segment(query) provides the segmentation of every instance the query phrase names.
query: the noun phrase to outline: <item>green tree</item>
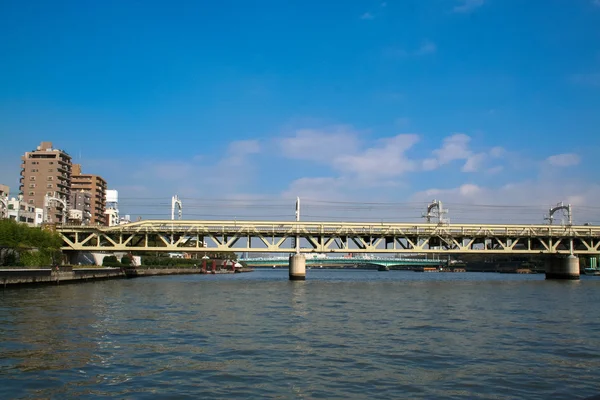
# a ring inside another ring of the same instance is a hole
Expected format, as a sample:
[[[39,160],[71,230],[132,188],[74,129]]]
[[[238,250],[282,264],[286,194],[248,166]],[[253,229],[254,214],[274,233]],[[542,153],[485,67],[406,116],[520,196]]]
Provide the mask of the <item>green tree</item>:
[[[0,259],[0,264],[7,265],[32,266],[47,266],[52,264],[54,260],[60,259],[60,248],[62,244],[62,239],[56,232],[38,227],[30,227],[25,224],[19,223],[13,220],[7,219],[0,221],[0,246],[9,249],[5,254],[4,259]]]
[[[106,267],[117,267],[121,266],[121,264],[118,260],[116,256],[112,255],[110,256],[108,256],[104,257],[102,265]]]

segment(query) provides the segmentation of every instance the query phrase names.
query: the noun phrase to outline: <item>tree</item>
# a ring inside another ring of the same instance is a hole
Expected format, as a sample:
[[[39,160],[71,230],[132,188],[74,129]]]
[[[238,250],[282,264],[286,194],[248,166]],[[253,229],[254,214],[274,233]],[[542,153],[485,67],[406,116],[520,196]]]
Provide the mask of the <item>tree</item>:
[[[117,267],[121,266],[121,264],[118,260],[116,256],[112,255],[110,256],[108,256],[104,257],[102,265],[106,267]]]

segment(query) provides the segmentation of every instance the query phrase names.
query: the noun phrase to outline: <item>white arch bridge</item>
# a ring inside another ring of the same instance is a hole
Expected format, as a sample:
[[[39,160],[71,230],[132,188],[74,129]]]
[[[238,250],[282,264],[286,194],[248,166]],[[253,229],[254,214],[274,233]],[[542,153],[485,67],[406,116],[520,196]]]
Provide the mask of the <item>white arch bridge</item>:
[[[600,253],[600,227],[571,225],[505,225],[495,224],[395,223],[268,221],[203,221],[181,220],[146,220],[113,227],[60,225],[55,228],[63,240],[62,249],[66,251],[150,251],[173,252],[229,252],[294,253],[298,242],[300,253],[474,253],[595,255]]]

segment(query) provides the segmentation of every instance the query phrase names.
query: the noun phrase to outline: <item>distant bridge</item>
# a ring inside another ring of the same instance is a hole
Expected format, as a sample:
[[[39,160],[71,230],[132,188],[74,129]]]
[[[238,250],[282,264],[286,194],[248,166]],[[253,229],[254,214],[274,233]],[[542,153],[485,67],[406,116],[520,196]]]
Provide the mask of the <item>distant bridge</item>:
[[[446,264],[446,260],[405,259],[383,258],[336,258],[332,257],[320,258],[311,258],[310,256],[306,258],[306,265],[327,266],[352,266],[365,265],[384,266],[389,267],[394,266],[417,267],[423,267],[432,266],[436,267],[442,264]],[[250,267],[270,267],[283,266],[287,267],[289,260],[286,258],[280,258],[265,257],[261,258],[253,258],[239,259],[238,262],[243,262]]]

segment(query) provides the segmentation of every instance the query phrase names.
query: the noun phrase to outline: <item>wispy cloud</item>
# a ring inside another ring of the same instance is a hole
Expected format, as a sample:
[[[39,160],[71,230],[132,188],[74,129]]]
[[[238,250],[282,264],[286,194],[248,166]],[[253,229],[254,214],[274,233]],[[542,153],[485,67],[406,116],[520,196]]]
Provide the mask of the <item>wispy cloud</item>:
[[[322,129],[299,129],[294,132],[292,136],[286,137],[278,140],[279,146],[284,156],[293,159],[314,161],[321,163],[328,163],[337,156],[341,154],[354,154],[357,150],[359,146],[359,132],[348,126],[335,126]]]
[[[384,54],[389,57],[396,58],[401,58],[413,56],[423,56],[430,55],[436,53],[437,49],[437,45],[433,42],[428,40],[424,40],[418,48],[414,50],[406,50],[405,48],[398,46],[391,46],[384,49]]]
[[[424,41],[420,48],[414,53],[415,55],[420,56],[432,54],[436,52],[437,48],[436,44],[430,41],[426,40],[427,41]]]
[[[418,135],[410,134],[401,134],[391,138],[381,139],[376,146],[369,148],[358,154],[340,156],[334,160],[334,166],[343,173],[351,173],[356,175],[360,179],[375,179],[383,177],[393,177],[398,176],[415,169],[415,162],[411,160],[405,155],[406,151],[415,145],[419,139]]]
[[[500,147],[494,147],[487,152],[474,152],[468,147],[471,139],[468,135],[461,133],[456,133],[444,139],[442,147],[433,151],[433,156],[422,161],[422,169],[426,171],[433,170],[457,160],[464,160],[465,162],[460,170],[463,172],[480,172],[483,165],[488,158],[500,158],[504,153],[504,149]]]
[[[596,6],[600,7],[600,0],[592,0],[592,4]]]
[[[360,19],[365,20],[373,20],[375,18],[374,15],[369,12],[366,12],[360,16]]]
[[[566,167],[578,165],[580,163],[580,159],[579,155],[572,153],[564,153],[562,154],[554,155],[547,158],[546,160],[550,165],[558,167]]]
[[[486,0],[460,0],[460,4],[456,5],[453,9],[454,12],[459,13],[467,13],[472,11],[484,5],[485,1]]]
[[[570,77],[571,82],[582,85],[592,86],[596,87],[600,87],[600,73],[590,73],[588,74],[575,74]],[[596,0],[599,1],[600,3],[600,0]]]

